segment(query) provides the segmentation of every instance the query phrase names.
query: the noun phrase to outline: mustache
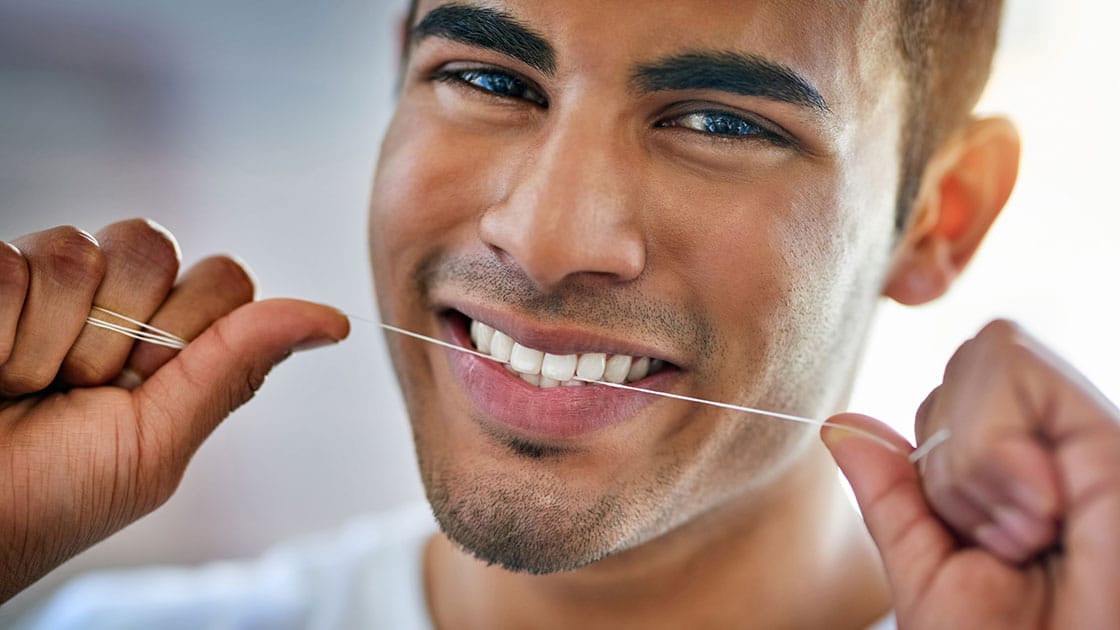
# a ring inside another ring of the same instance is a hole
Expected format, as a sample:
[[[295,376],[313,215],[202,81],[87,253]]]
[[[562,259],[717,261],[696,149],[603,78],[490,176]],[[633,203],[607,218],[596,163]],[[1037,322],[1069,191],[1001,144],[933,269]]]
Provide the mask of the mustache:
[[[687,306],[673,305],[642,292],[636,283],[610,283],[600,278],[575,275],[546,290],[534,283],[520,268],[493,257],[441,253],[433,257],[419,268],[416,279],[420,295],[430,304],[430,297],[437,288],[453,286],[483,300],[512,307],[545,322],[554,321],[571,322],[603,330],[625,330],[653,340],[669,340],[701,359],[708,358],[716,353],[718,345],[713,326],[702,313]]]

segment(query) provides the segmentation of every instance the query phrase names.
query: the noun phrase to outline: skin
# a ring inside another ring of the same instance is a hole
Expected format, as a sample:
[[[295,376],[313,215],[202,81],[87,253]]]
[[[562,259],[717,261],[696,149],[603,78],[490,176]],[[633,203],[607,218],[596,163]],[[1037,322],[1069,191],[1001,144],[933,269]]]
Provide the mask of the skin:
[[[841,410],[894,245],[892,209],[898,179],[884,176],[870,156],[896,153],[899,125],[870,124],[885,117],[898,121],[902,86],[895,65],[882,63],[882,24],[889,18],[874,6],[840,9],[813,3],[705,3],[704,9],[669,1],[641,12],[575,1],[559,13],[527,2],[502,5],[558,49],[554,77],[502,55],[441,38],[422,39],[411,48],[397,111],[384,143],[371,211],[371,251],[383,320],[438,336],[440,307],[478,306],[535,323],[645,342],[680,360],[678,393],[819,417]],[[884,584],[855,517],[837,491],[834,467],[810,429],[681,403],[658,401],[630,420],[582,439],[540,445],[558,451],[540,459],[511,450],[510,438],[490,432],[450,371],[443,351],[404,340],[389,339],[412,418],[427,493],[446,532],[483,560],[548,574],[610,557],[575,573],[528,578],[485,569],[441,542],[432,547],[431,575],[436,613],[477,609],[481,626],[568,623],[562,599],[577,592],[581,619],[589,609],[626,614],[635,623],[671,623],[649,598],[682,589],[682,575],[704,598],[678,610],[681,624],[709,605],[712,625],[725,624],[740,611],[716,604],[732,597],[753,608],[757,621],[820,625],[826,618],[794,612],[807,597],[862,603],[842,607],[851,624],[870,621],[887,608]],[[828,114],[764,99],[703,90],[635,95],[627,79],[635,66],[691,50],[734,51],[773,59],[808,76],[831,106]],[[763,117],[791,131],[798,147],[778,146],[759,138],[718,141],[686,128],[659,128],[652,123],[702,109],[697,102]],[[496,66],[529,79],[548,97],[548,109],[430,78],[442,68]],[[441,571],[468,572],[479,587],[461,595]],[[729,545],[739,550],[728,567],[700,572],[686,568],[700,557],[721,566]],[[767,586],[746,588],[762,566],[782,567]],[[791,555],[817,567],[807,578]],[[788,530],[789,524],[830,523],[828,527]],[[873,42],[867,54],[852,55],[859,41]],[[512,551],[502,535],[518,532]],[[420,3],[421,17],[436,3]]]
[[[491,51],[431,38],[411,48],[398,111],[386,136],[371,208],[371,260],[385,320],[437,335],[440,311],[449,305],[477,308],[541,328],[643,343],[672,358],[681,369],[672,391],[820,417],[841,409],[879,295],[916,305],[941,296],[970,259],[1013,188],[1020,144],[1013,128],[1001,119],[969,120],[930,160],[907,232],[894,233],[894,157],[903,116],[886,15],[876,3],[831,3],[657,2],[636,13],[619,3],[565,2],[565,6],[493,3],[546,37],[558,53],[552,77]],[[902,627],[1118,627],[1120,495],[1120,412],[1063,362],[1011,323],[997,321],[963,346],[916,417],[919,439],[947,427],[954,437],[915,468],[900,454],[839,429],[824,431],[824,443],[851,481],[871,536],[838,489],[833,460],[809,430],[660,400],[620,423],[571,440],[542,440],[498,430],[467,398],[442,351],[391,337],[390,347],[410,411],[422,473],[435,510],[449,534],[433,538],[425,556],[426,591],[433,620],[441,627],[862,627],[893,606]],[[146,221],[125,221],[91,235],[62,227],[0,243],[0,468],[11,472],[0,479],[0,598],[6,599],[71,556],[158,506],[170,496],[192,453],[229,411],[248,399],[272,366],[293,350],[338,341],[348,333],[346,319],[330,308],[289,300],[252,301],[252,281],[232,259],[210,258],[180,277],[174,238]],[[783,103],[717,93],[636,95],[627,82],[633,64],[695,48],[739,51],[771,58],[809,78],[830,105],[824,119]],[[795,144],[707,139],[697,131],[656,124],[701,103],[765,118],[791,132]],[[528,79],[549,97],[547,110],[429,78],[453,61],[506,69]],[[137,317],[191,341],[183,352],[152,348],[83,324],[94,304]],[[873,431],[907,451],[906,442],[872,419],[845,414],[833,421]]]

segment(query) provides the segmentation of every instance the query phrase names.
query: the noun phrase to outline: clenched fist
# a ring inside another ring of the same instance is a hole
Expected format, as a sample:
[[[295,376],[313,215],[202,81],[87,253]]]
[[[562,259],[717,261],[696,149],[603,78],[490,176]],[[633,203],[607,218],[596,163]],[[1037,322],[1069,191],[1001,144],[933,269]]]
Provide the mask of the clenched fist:
[[[1120,411],[1069,365],[1011,322],[993,322],[959,349],[946,368],[944,380],[917,412],[916,433],[921,441],[945,427],[953,436],[915,468],[902,456],[841,430],[825,430],[825,439],[852,485],[870,531],[881,552],[891,585],[900,629],[951,628],[1120,628]],[[903,448],[907,443],[884,425],[867,417],[845,414],[832,421],[872,431]]]
[[[347,318],[327,307],[291,300],[253,301],[254,286],[244,268],[227,257],[207,258],[179,277],[179,250],[172,236],[159,226],[141,219],[112,224],[93,236],[72,227],[56,228],[0,243],[0,472],[0,602],[5,601],[65,560],[158,507],[173,493],[191,456],[222,419],[252,396],[270,368],[294,350],[337,342],[348,334]],[[147,344],[85,323],[95,305],[148,323],[191,342],[181,351]]]

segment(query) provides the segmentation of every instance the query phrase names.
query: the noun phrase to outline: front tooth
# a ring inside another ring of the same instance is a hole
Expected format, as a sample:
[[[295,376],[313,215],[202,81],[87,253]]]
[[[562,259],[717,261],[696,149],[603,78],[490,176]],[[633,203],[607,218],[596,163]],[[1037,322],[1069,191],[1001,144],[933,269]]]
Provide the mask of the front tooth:
[[[613,355],[606,363],[604,374],[604,380],[611,383],[620,384],[624,382],[630,370],[632,361],[632,357],[625,355]]]
[[[544,388],[552,388],[560,386],[560,381],[553,379],[547,377],[542,374],[539,381],[539,387]]]
[[[541,378],[539,374],[519,374],[520,378],[521,378],[526,382],[532,385],[540,387],[541,382]]]
[[[506,362],[510,360],[511,355],[514,344],[513,339],[500,331],[495,331],[491,341],[490,355],[500,362]]]
[[[514,369],[523,374],[540,374],[541,370],[544,353],[540,351],[522,346],[522,345],[515,343],[512,348],[511,354],[509,358],[509,362]]]
[[[471,337],[477,350],[483,353],[490,353],[493,338],[495,333],[495,329],[479,321],[472,321],[471,328]]]
[[[565,387],[580,387],[584,385],[583,381],[573,379],[573,380],[564,381],[561,385]]]
[[[647,357],[641,357],[633,362],[627,376],[627,382],[635,382],[644,379],[649,373],[650,359]]]
[[[606,362],[606,355],[602,353],[588,353],[580,355],[577,363],[576,376],[585,379],[595,381],[602,379],[605,370]]]
[[[576,371],[578,359],[578,355],[555,355],[546,353],[543,358],[540,371],[543,376],[559,381],[563,382],[571,380]]]

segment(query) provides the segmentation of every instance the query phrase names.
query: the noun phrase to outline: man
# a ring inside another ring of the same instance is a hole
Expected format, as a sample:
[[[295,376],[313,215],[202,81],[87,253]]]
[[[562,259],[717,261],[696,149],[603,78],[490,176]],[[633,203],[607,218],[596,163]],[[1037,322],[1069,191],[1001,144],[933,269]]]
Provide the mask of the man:
[[[120,600],[92,586],[83,600],[96,621],[110,611],[121,623],[265,626],[384,623],[386,609],[422,606],[422,622],[442,627],[866,627],[893,609],[902,627],[1113,627],[1119,625],[1120,413],[1069,367],[1011,323],[994,322],[961,348],[916,417],[919,442],[946,428],[952,437],[914,468],[905,442],[873,419],[843,414],[832,421],[879,436],[897,450],[840,427],[823,431],[824,442],[851,481],[871,538],[836,484],[834,464],[812,429],[580,382],[578,376],[815,417],[841,411],[879,295],[914,305],[938,298],[967,263],[1011,192],[1017,169],[1019,138],[1007,121],[969,116],[987,74],[998,24],[999,3],[658,1],[641,3],[432,2],[419,2],[411,21],[397,113],[385,139],[370,209],[372,264],[384,321],[494,356],[511,367],[397,336],[389,344],[409,410],[428,499],[443,532],[385,566],[386,546],[343,571],[333,561],[294,571],[344,547],[281,555],[275,562],[223,572],[226,596],[200,595],[215,573],[176,576],[187,595],[168,605],[173,617],[134,604],[150,600],[137,580]],[[93,239],[69,227],[25,236],[1,254],[0,342],[4,476],[0,483],[5,597],[167,499],[193,451],[230,410],[245,401],[286,352],[343,339],[348,322],[331,309],[294,301],[253,302],[245,273],[225,259],[206,260],[179,280],[174,242],[146,222],[109,225]],[[192,340],[181,354],[84,326],[95,304]],[[416,583],[389,597],[386,566],[400,569]]]

